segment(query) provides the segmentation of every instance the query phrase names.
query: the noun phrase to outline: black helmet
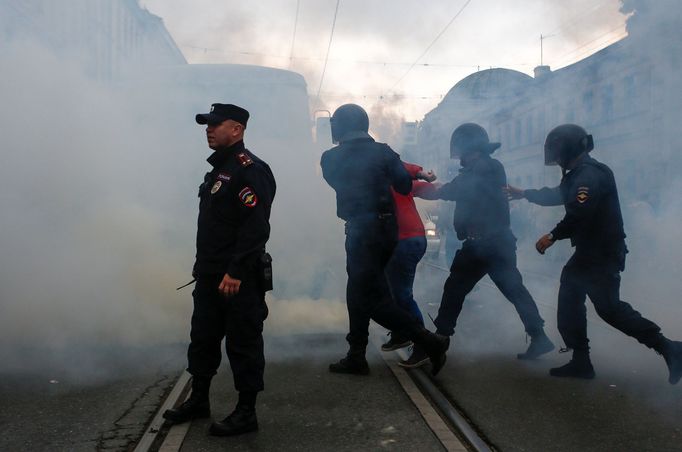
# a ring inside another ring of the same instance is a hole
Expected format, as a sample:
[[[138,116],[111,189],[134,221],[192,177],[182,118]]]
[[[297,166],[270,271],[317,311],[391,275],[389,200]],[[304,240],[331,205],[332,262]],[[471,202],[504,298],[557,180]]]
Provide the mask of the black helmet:
[[[451,158],[460,158],[464,155],[477,151],[490,154],[500,147],[501,143],[491,143],[487,133],[484,128],[477,124],[473,123],[465,123],[456,128],[452,134],[450,142],[450,150]]]
[[[547,136],[544,147],[545,165],[559,165],[565,168],[568,164],[581,154],[590,151],[594,148],[593,137],[587,134],[583,128],[574,124],[563,124],[552,129]]]
[[[369,120],[366,111],[358,105],[354,104],[345,104],[337,108],[330,119],[332,139],[333,143],[339,143],[353,139],[360,138],[369,138],[368,130],[369,128]]]

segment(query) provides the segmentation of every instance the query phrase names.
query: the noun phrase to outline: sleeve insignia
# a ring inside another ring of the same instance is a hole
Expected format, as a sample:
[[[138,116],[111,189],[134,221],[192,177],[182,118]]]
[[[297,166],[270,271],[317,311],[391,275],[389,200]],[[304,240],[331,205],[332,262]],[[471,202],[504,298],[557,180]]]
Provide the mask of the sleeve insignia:
[[[258,200],[256,195],[250,187],[244,187],[239,193],[239,198],[244,205],[251,208],[257,205]]]
[[[577,194],[576,198],[578,202],[582,204],[582,203],[586,202],[589,198],[589,188],[584,186],[578,188]]]
[[[240,164],[244,167],[246,167],[252,164],[253,163],[252,159],[245,153],[244,152],[237,154],[237,158]]]
[[[222,181],[219,180],[215,182],[211,189],[211,194],[213,194],[217,193],[220,189],[222,185]]]

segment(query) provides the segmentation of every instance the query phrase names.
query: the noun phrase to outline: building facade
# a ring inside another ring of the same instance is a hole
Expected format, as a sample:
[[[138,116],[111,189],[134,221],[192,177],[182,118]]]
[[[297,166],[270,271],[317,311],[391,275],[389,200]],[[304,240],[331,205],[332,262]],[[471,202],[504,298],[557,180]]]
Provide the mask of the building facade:
[[[557,185],[561,175],[556,167],[544,167],[543,150],[544,140],[549,130],[562,123],[577,123],[594,136],[595,144],[594,157],[613,167],[624,204],[646,202],[654,209],[658,208],[663,194],[679,180],[682,162],[677,136],[682,113],[682,78],[679,73],[682,50],[679,33],[658,34],[635,29],[628,37],[576,63],[555,71],[544,65],[535,69],[535,77],[506,69],[491,69],[472,74],[455,85],[441,103],[426,115],[419,128],[418,147],[425,165],[433,165],[443,171],[452,172],[448,156],[449,137],[455,127],[464,122],[478,122],[487,129],[493,141],[500,141],[503,145],[494,155],[506,165],[509,183],[526,188]]]
[[[60,57],[75,61],[83,65],[86,73],[99,80],[107,81],[116,79],[135,66],[148,66],[182,64],[187,62],[166,29],[161,19],[139,6],[138,0],[0,0],[0,42],[10,43],[29,42],[33,41],[48,48]]]

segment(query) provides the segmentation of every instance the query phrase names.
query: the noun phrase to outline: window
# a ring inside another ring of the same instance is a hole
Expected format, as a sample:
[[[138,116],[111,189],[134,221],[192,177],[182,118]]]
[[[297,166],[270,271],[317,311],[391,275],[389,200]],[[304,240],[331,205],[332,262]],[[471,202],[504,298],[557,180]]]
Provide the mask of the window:
[[[583,94],[583,107],[586,117],[585,115],[587,121],[592,122],[594,117],[594,96],[593,91],[590,90]]]
[[[604,121],[608,121],[612,119],[614,114],[613,107],[613,86],[609,84],[604,89],[602,101],[602,117]]]
[[[526,129],[526,134],[527,136],[526,141],[528,144],[533,143],[533,117],[531,113],[527,118]]]
[[[636,80],[634,75],[629,75],[623,79],[623,95],[625,107],[624,110],[627,112],[633,112],[635,109],[637,101],[637,91]]]

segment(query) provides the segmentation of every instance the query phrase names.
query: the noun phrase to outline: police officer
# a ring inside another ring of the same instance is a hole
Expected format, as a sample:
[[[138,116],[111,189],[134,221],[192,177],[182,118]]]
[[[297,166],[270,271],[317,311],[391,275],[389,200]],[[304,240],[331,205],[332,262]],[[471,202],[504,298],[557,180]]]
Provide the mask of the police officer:
[[[561,275],[558,304],[558,328],[567,347],[573,350],[572,359],[566,365],[550,370],[550,375],[558,377],[594,378],[595,374],[590,358],[586,326],[585,298],[589,296],[599,316],[612,326],[637,340],[662,355],[669,369],[669,383],[676,384],[682,375],[682,343],[669,340],[662,335],[659,327],[619,298],[620,272],[624,270],[626,250],[623,223],[614,175],[609,167],[590,157],[589,153],[593,148],[593,139],[583,128],[573,124],[566,124],[554,128],[548,135],[545,142],[545,165],[559,165],[564,175],[558,187],[526,190],[508,186],[507,191],[511,199],[525,198],[531,202],[545,206],[564,205],[566,214],[551,232],[542,236],[536,244],[536,250],[542,254],[558,240],[569,239],[576,251],[564,267]]]
[[[255,406],[257,393],[263,390],[264,360],[262,330],[268,311],[265,301],[265,292],[271,289],[271,271],[265,246],[270,234],[269,218],[276,187],[273,175],[268,165],[244,147],[243,137],[249,116],[248,111],[236,105],[216,103],[212,105],[209,113],[196,115],[196,123],[206,125],[207,144],[214,152],[207,160],[213,169],[205,175],[199,190],[199,209],[196,259],[193,271],[196,281],[188,358],[188,371],[192,376],[192,391],[189,399],[179,406],[164,413],[165,418],[173,424],[210,416],[209,395],[210,382],[221,362],[221,341],[225,337],[225,345],[239,399],[235,410],[222,421],[213,423],[209,431],[212,435],[227,436],[258,430]]]
[[[347,304],[350,325],[347,337],[349,348],[347,355],[338,362],[330,365],[330,372],[357,374],[369,374],[369,368],[365,357],[370,319],[421,346],[432,361],[432,371],[434,375],[442,368],[450,338],[436,335],[424,329],[418,320],[399,307],[391,300],[384,272],[398,239],[397,223],[391,187],[404,196],[411,191],[412,179],[397,155],[388,145],[375,142],[368,133],[369,119],[364,109],[354,104],[347,104],[339,107],[331,117],[332,139],[337,146],[323,153],[321,160],[322,175],[336,193],[337,215],[346,222],[347,284]]]
[[[521,275],[516,266],[516,240],[510,228],[509,202],[501,189],[507,184],[503,165],[489,155],[500,147],[500,143],[490,143],[487,132],[479,124],[465,123],[456,128],[451,137],[450,147],[451,157],[459,159],[462,167],[458,175],[450,182],[438,188],[434,187],[430,196],[424,194],[425,198],[455,201],[454,226],[458,239],[465,242],[456,253],[450,269],[450,274],[445,283],[438,315],[434,322],[439,334],[449,336],[454,334],[455,326],[466,296],[481,278],[487,274],[508,300],[513,304],[523,323],[531,342],[526,352],[516,355],[520,359],[534,359],[554,349],[553,345],[543,330],[544,320],[540,317],[536,304],[523,284]],[[425,363],[427,357],[419,347],[415,347],[409,359],[400,363],[404,367],[416,367]]]

